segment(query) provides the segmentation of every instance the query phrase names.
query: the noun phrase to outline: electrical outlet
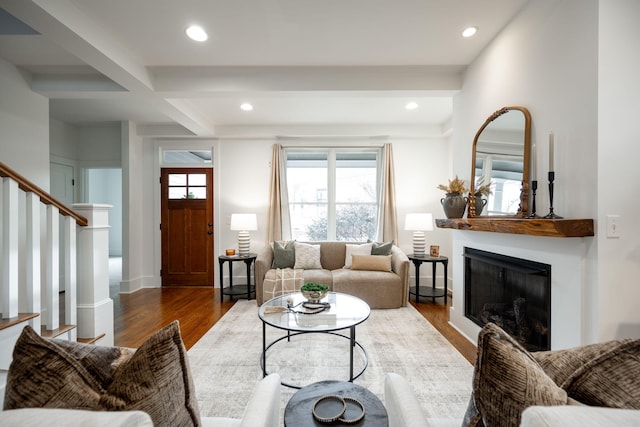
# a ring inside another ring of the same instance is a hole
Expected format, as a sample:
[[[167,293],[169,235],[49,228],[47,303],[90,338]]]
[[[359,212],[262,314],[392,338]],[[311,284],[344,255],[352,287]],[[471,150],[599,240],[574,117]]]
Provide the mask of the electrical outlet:
[[[620,229],[620,215],[607,215],[607,237],[612,238],[618,238],[621,236]]]

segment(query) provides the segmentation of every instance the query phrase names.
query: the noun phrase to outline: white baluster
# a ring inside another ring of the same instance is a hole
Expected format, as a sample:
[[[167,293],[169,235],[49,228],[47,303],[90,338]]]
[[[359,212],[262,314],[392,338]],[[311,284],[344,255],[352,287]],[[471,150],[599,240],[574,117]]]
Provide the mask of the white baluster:
[[[45,274],[45,307],[43,307],[44,318],[43,323],[46,324],[47,330],[54,330],[59,328],[59,209],[52,205],[48,205],[46,209],[47,236],[46,243],[46,259],[45,263],[46,267]]]
[[[3,230],[2,245],[2,318],[12,318],[18,316],[19,280],[18,272],[19,266],[19,241],[18,237],[19,223],[19,214],[18,183],[9,178],[3,178],[2,205],[2,226]]]
[[[33,193],[26,193],[26,243],[25,247],[26,253],[26,311],[30,313],[40,313],[41,309],[41,249],[40,200],[39,196]],[[41,321],[41,317],[37,316],[30,321],[31,327],[38,333],[40,333]]]
[[[64,268],[65,270],[65,323],[68,325],[77,325],[77,288],[76,251],[76,223],[74,218],[67,216],[64,219],[65,262]],[[75,328],[69,332],[71,341],[76,341],[77,335],[77,329]]]

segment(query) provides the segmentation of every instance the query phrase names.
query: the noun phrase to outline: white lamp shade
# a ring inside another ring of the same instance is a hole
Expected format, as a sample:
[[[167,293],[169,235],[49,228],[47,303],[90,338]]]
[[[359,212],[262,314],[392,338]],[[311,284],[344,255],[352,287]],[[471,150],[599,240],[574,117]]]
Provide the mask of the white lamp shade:
[[[433,219],[431,213],[407,213],[405,220],[405,230],[426,231],[433,231]]]
[[[248,231],[257,230],[257,214],[231,214],[230,230],[238,231]]]

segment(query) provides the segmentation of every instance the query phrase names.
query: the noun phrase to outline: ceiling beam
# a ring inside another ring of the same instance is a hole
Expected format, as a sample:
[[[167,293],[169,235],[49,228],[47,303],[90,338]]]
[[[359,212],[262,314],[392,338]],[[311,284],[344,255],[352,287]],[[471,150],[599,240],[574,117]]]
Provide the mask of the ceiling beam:
[[[157,109],[165,113],[170,118],[197,135],[215,135],[215,126],[206,118],[195,116],[191,112],[183,110],[154,91],[152,74],[128,50],[124,45],[102,30],[100,26],[79,10],[68,0],[2,0],[2,7],[17,18],[33,28],[45,37],[62,47],[121,87],[152,104]],[[59,96],[70,91],[58,91]],[[65,87],[70,88],[71,84],[67,82]],[[43,82],[42,77],[39,82]]]

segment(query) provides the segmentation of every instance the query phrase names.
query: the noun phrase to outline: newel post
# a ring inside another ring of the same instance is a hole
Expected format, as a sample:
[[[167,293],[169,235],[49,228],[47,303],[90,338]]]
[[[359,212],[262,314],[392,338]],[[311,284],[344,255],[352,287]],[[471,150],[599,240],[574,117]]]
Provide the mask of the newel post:
[[[105,337],[99,340],[98,344],[108,346],[114,345],[114,323],[113,302],[109,294],[109,231],[108,212],[112,205],[100,204],[73,204],[73,210],[88,219],[88,227],[77,227],[77,306],[78,338],[93,338],[103,333]]]

